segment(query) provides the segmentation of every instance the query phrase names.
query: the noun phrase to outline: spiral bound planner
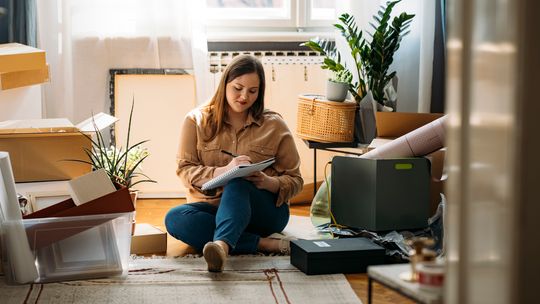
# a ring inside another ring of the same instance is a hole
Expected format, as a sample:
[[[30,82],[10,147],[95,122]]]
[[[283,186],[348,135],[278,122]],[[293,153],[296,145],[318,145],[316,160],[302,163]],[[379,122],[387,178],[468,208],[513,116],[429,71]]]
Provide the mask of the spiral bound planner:
[[[263,170],[275,162],[275,158],[271,158],[260,162],[247,165],[243,165],[237,166],[226,172],[214,178],[203,184],[201,188],[203,191],[213,189],[222,186],[226,185],[229,181],[235,178],[240,177],[248,176],[255,172]]]

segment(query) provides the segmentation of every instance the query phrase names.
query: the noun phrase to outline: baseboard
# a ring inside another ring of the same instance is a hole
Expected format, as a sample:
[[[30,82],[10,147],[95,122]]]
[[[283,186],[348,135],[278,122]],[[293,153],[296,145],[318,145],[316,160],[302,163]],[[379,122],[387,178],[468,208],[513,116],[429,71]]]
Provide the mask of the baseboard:
[[[186,198],[186,196],[185,192],[151,192],[139,191],[138,196],[138,198],[147,199],[153,199],[172,198]]]
[[[289,200],[291,204],[311,204],[313,197],[313,183],[308,183],[304,185],[304,186],[302,191]],[[152,199],[167,198],[186,198],[185,192],[146,192],[142,191],[138,193],[138,198],[148,198]],[[323,183],[321,182],[317,182],[317,188]]]

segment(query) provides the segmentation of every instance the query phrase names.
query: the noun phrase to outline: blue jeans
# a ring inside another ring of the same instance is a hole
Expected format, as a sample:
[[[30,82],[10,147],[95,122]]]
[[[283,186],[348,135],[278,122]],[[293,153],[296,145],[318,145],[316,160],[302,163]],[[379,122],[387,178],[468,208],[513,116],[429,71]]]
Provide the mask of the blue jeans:
[[[237,254],[256,253],[260,237],[264,237],[276,232],[281,232],[285,227],[289,219],[289,207],[286,203],[277,208],[275,204],[277,195],[265,190],[258,189],[250,182],[242,178],[238,178],[230,181],[224,188],[219,207],[214,206],[205,202],[189,203],[172,208],[165,217],[165,223],[168,233],[177,239],[193,247],[200,253],[207,242],[218,240],[226,242],[230,247],[230,253]]]

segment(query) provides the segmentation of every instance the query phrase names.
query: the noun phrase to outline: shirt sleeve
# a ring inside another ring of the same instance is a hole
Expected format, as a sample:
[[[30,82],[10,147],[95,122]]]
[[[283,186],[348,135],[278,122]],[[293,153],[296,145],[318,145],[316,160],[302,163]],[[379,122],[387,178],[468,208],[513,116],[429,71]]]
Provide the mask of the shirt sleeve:
[[[280,206],[284,203],[288,202],[290,198],[299,193],[303,187],[303,180],[300,171],[300,157],[291,133],[283,122],[283,126],[285,130],[282,137],[276,152],[276,163],[273,168],[278,172],[277,178],[279,182],[279,188],[276,206]]]
[[[212,178],[214,173],[215,167],[203,165],[199,158],[197,148],[197,124],[193,117],[188,115],[185,119],[182,128],[177,157],[177,166],[176,173],[183,183],[186,188],[198,189],[195,185],[204,183],[206,181]]]

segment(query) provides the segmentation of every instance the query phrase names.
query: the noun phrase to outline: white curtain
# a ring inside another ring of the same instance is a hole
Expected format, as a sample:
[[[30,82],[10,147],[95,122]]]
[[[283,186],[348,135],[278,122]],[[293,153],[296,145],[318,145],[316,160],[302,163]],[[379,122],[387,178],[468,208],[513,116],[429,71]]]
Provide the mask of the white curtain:
[[[66,117],[76,123],[88,118],[92,113],[109,112],[109,68],[181,68],[191,70],[202,78],[206,76],[206,41],[200,16],[204,2],[199,1],[157,0],[152,1],[142,0],[38,0],[38,46],[46,51],[51,73],[51,82],[44,86],[44,117]]]

